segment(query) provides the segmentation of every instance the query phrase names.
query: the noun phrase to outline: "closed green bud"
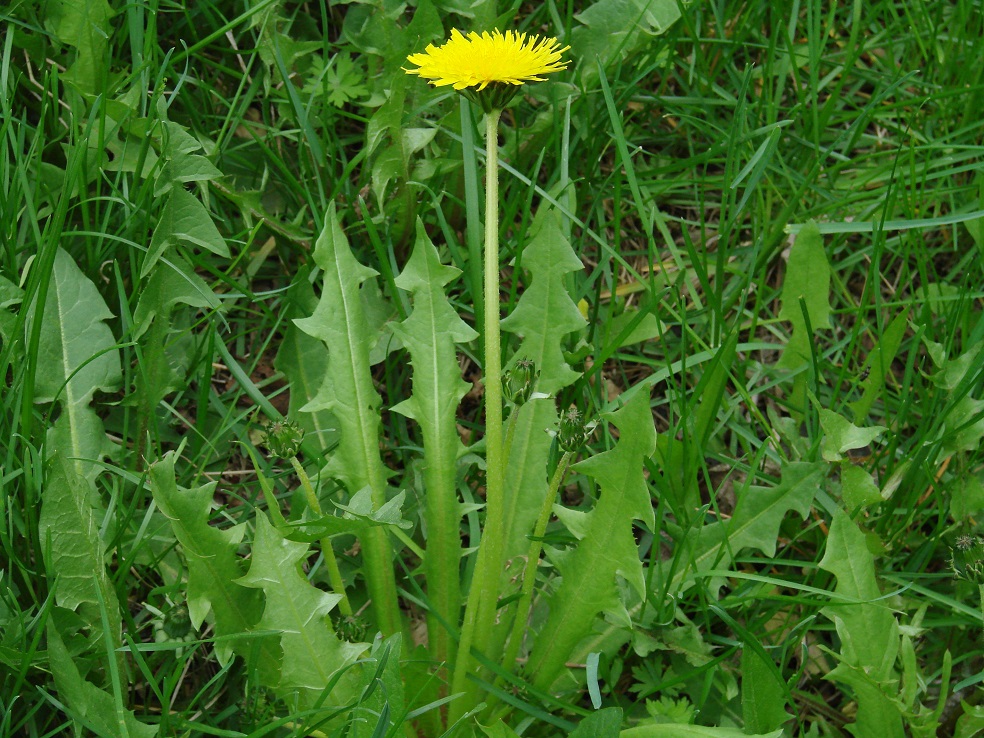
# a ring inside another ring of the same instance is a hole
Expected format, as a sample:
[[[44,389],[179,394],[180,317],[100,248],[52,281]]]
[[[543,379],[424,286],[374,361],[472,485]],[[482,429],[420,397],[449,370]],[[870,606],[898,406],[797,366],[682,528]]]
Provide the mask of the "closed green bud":
[[[179,604],[169,610],[163,617],[163,629],[169,638],[177,640],[186,638],[192,630],[192,624],[187,606],[183,604]]]
[[[507,398],[519,407],[529,401],[533,394],[540,374],[533,361],[526,359],[520,359],[514,367],[503,373],[503,387]]]
[[[271,454],[283,459],[289,459],[295,457],[300,449],[303,438],[303,431],[295,422],[285,419],[271,424],[266,430],[266,445]]]
[[[574,406],[561,414],[557,438],[559,447],[565,452],[576,453],[586,443],[595,425],[586,423],[582,415]]]
[[[961,535],[955,541],[951,549],[951,566],[956,577],[984,586],[984,540],[981,536]]]

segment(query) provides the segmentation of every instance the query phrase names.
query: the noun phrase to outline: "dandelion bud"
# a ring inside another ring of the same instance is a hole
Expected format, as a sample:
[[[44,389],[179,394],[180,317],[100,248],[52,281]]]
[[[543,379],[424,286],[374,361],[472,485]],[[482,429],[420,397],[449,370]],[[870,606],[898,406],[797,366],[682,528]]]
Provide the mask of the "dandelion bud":
[[[951,566],[956,577],[984,586],[984,540],[981,536],[961,535],[955,541],[951,549]]]
[[[557,439],[560,447],[564,452],[575,453],[585,444],[590,436],[593,426],[585,423],[582,415],[574,406],[561,414]]]
[[[533,394],[540,372],[532,361],[527,359],[522,359],[511,369],[503,373],[503,387],[507,398],[519,407],[529,401]]]
[[[303,438],[303,433],[301,429],[295,422],[286,419],[272,423],[267,429],[265,442],[268,449],[273,455],[283,459],[289,459],[295,457],[300,449]]]

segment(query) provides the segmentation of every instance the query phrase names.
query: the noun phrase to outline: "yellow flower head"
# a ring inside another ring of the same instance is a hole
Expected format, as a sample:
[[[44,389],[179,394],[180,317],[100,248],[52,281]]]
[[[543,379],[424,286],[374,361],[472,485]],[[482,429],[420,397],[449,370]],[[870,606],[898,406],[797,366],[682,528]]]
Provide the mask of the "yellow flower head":
[[[407,58],[418,69],[404,69],[409,74],[416,74],[437,86],[453,85],[454,89],[466,93],[482,92],[489,86],[502,88],[508,85],[519,86],[531,81],[543,81],[542,75],[566,69],[568,62],[560,58],[569,47],[561,47],[555,38],[542,38],[512,31],[484,33],[471,32],[466,36],[453,28],[450,40],[441,46],[429,45],[423,53],[412,54]]]

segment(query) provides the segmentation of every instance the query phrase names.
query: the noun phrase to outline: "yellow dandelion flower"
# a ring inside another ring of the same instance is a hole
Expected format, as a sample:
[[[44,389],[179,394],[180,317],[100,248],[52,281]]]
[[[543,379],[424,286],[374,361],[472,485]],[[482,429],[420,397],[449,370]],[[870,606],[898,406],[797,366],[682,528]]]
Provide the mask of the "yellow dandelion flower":
[[[485,91],[490,86],[508,91],[507,85],[519,86],[532,81],[543,81],[543,75],[565,69],[569,62],[560,57],[568,49],[553,38],[542,38],[512,31],[484,33],[471,32],[466,36],[453,28],[450,40],[441,46],[429,45],[423,53],[412,54],[407,58],[418,69],[403,69],[409,74],[416,74],[437,86],[450,86],[472,98],[474,93]],[[515,90],[511,90],[505,97],[506,102]]]

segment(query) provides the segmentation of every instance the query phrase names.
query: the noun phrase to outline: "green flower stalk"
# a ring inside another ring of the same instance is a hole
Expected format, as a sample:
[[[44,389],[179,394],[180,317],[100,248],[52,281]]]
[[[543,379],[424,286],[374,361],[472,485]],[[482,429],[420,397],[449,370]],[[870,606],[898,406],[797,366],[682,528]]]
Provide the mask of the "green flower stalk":
[[[436,86],[450,86],[481,107],[486,114],[486,195],[484,273],[485,406],[486,410],[486,518],[464,616],[451,685],[452,694],[465,692],[468,696],[450,703],[448,723],[453,723],[477,702],[475,685],[467,681],[467,675],[474,670],[471,647],[489,643],[496,616],[499,576],[502,568],[504,499],[505,447],[503,441],[503,397],[499,307],[498,194],[498,158],[497,129],[502,110],[527,81],[542,81],[542,75],[565,69],[568,63],[560,57],[568,47],[561,47],[557,39],[537,37],[511,31],[464,35],[453,29],[450,40],[441,46],[429,45],[424,52],[410,55],[407,60],[418,68],[404,70],[428,80]]]

